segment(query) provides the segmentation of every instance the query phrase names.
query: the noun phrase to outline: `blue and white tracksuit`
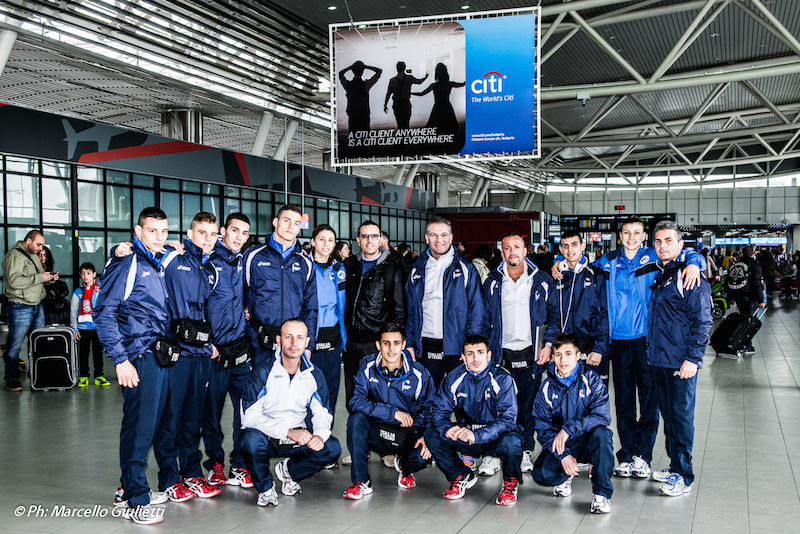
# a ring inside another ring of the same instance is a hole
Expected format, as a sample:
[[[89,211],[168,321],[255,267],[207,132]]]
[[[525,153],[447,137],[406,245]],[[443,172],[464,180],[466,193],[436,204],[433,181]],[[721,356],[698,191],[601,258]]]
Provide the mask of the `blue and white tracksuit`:
[[[330,259],[324,268],[315,262],[313,268],[316,277],[317,299],[317,318],[316,347],[308,346],[312,351],[312,363],[322,371],[326,381],[329,393],[330,412],[334,415],[337,401],[341,374],[341,354],[346,342],[346,336],[344,316],[345,302],[346,271],[343,264],[338,260]],[[339,343],[332,344],[325,339],[330,339],[331,329],[338,331]],[[324,332],[321,339],[319,331]]]
[[[692,362],[701,368],[712,322],[710,285],[703,275],[700,287],[689,289],[683,287],[681,276],[686,266],[686,255],[683,251],[677,259],[665,265],[659,262],[659,268],[664,270],[652,286],[652,294],[649,305],[647,335],[647,358],[653,372],[659,407],[664,423],[667,452],[671,460],[670,471],[683,477],[688,486],[694,481],[691,459],[694,433],[694,418],[697,376],[687,379],[680,379],[679,371],[684,361]]]
[[[557,333],[570,333],[578,338],[580,351],[586,355],[595,352],[601,355],[603,359],[597,369],[603,379],[608,380],[608,321],[606,289],[602,273],[597,267],[590,266],[586,257],[582,257],[574,270],[567,268],[566,261],[561,264],[562,280],[556,281],[548,302],[548,326],[544,340],[549,343]]]
[[[417,259],[407,279],[405,288],[408,313],[406,324],[407,346],[413,348],[419,361],[428,369],[436,385],[440,383],[445,374],[458,366],[464,339],[469,335],[486,335],[487,312],[481,288],[480,277],[472,264],[461,257],[451,245],[452,261],[440,271],[442,277],[440,289],[438,279],[435,284],[440,291],[442,314],[434,313],[433,322],[441,321],[441,336],[429,337],[442,343],[443,354],[429,352],[423,348],[423,336],[426,326],[430,329],[437,330],[436,326],[425,325],[426,312],[423,308],[423,302],[426,296],[426,267],[429,262],[435,262],[429,249]]]
[[[111,257],[103,273],[103,285],[94,306],[93,315],[99,338],[107,355],[115,366],[130,361],[137,371],[140,383],[134,388],[123,387],[123,417],[120,434],[120,450],[121,484],[125,491],[123,497],[133,507],[149,504],[149,487],[146,476],[147,458],[162,413],[167,392],[167,370],[157,364],[150,347],[157,338],[166,335],[169,322],[168,295],[161,268],[162,254],[154,255],[146,249],[138,238],[134,238],[131,255],[121,259]]]
[[[468,469],[456,453],[476,456],[491,455],[501,459],[504,478],[515,478],[521,482],[520,464],[522,457],[521,437],[517,431],[517,400],[516,389],[512,376],[504,369],[491,363],[479,373],[470,372],[463,364],[448,374],[440,386],[431,410],[431,424],[424,433],[426,443],[433,455],[437,465],[451,482],[457,478],[468,474]],[[446,438],[446,432],[454,425],[470,428],[474,434],[475,440],[473,444]],[[451,422],[451,416],[455,412],[456,423]]]
[[[535,339],[537,328],[546,323],[548,298],[554,287],[554,282],[552,278],[538,269],[527,257],[525,263],[526,274],[530,277],[530,290],[529,317],[532,336],[530,349],[534,359],[532,365],[522,366],[524,362],[513,363],[508,362],[504,364],[512,375],[518,389],[518,429],[522,436],[524,450],[532,452],[534,445],[533,402],[539,386],[542,368],[534,362],[538,356],[535,352]],[[483,285],[491,330],[490,337],[490,349],[492,353],[492,361],[496,364],[503,364],[503,301],[502,290],[504,277],[507,276],[505,261],[496,269],[492,270]]]
[[[201,464],[202,454],[199,449],[204,406],[211,363],[212,347],[192,347],[181,342],[181,355],[176,364],[168,368],[168,390],[163,415],[154,440],[154,454],[159,466],[159,485],[162,492],[182,479],[203,476]],[[170,249],[163,261],[164,277],[170,297],[168,301],[171,320],[186,318],[206,322],[207,301],[211,286],[209,273],[204,269],[203,263],[209,259],[203,255],[202,250],[189,240],[185,238],[182,242],[185,249],[183,255]]]
[[[321,372],[302,354],[299,370],[291,377],[282,363],[283,357],[278,349],[273,357],[256,364],[248,377],[241,400],[242,442],[243,455],[253,483],[259,493],[269,490],[273,484],[273,477],[269,469],[271,457],[287,456],[291,458],[287,468],[294,481],[299,481],[318,472],[326,465],[335,462],[341,452],[341,447],[337,439],[331,436],[332,416],[328,410],[327,388]],[[287,450],[276,448],[276,440],[286,440],[289,430],[300,428],[306,429],[323,440],[325,445],[321,451],[314,451],[306,445]]]
[[[592,463],[592,493],[611,499],[613,491],[611,478],[614,466],[613,435],[608,426],[611,421],[608,390],[599,375],[585,367],[584,362],[579,360],[573,372],[567,377],[558,376],[555,364],[551,362],[548,366],[548,376],[544,378],[534,403],[535,424],[542,451],[536,461],[532,475],[537,483],[547,486],[555,486],[566,482],[569,477],[564,471],[561,461],[571,454],[578,462]],[[568,436],[564,450],[560,455],[552,449],[553,440],[562,429]]]
[[[407,476],[424,468],[432,462],[420,456],[420,448],[414,448],[414,444],[422,435],[428,423],[430,406],[434,399],[435,391],[432,379],[426,368],[410,359],[405,352],[402,356],[402,368],[398,376],[389,376],[382,369],[381,352],[361,359],[359,369],[355,376],[354,395],[350,402],[351,414],[348,419],[347,428],[348,449],[352,456],[351,477],[353,483],[369,480],[368,455],[370,449],[382,455],[398,455],[402,473]],[[403,445],[395,447],[381,439],[378,424],[400,429],[400,423],[395,417],[397,411],[405,412],[413,418],[414,424],[407,429],[408,435]]]
[[[632,260],[627,257],[623,248],[607,253],[593,264],[605,273],[610,336],[609,359],[613,367],[613,379],[615,391],[615,405],[620,448],[617,452],[617,461],[631,463],[635,455],[650,463],[659,425],[657,401],[651,369],[647,362],[646,339],[648,305],[652,291],[650,287],[661,270],[657,266],[658,259],[654,248],[639,248]],[[706,267],[702,254],[688,252],[689,263],[697,265],[702,270]],[[637,420],[637,393],[639,415]]]
[[[211,276],[212,285],[207,304],[207,316],[213,330],[213,345],[220,346],[245,336],[246,322],[244,312],[243,269],[242,253],[230,251],[219,239],[208,261],[203,266]],[[230,453],[230,467],[235,468],[245,468],[245,464],[241,451],[241,424],[239,407],[243,388],[251,367],[249,362],[226,370],[216,359],[210,363],[208,388],[204,405],[202,428],[202,437],[208,459],[203,464],[208,471],[217,463],[224,465],[225,457],[222,445],[224,436],[220,423],[226,397],[229,393],[233,409],[233,431],[232,435],[233,447]]]
[[[246,305],[251,317],[251,322],[246,328],[253,347],[253,366],[273,355],[272,349],[263,349],[259,347],[252,323],[254,319],[274,329],[278,335],[283,322],[289,319],[298,318],[306,324],[310,340],[309,347],[314,347],[317,328],[317,297],[316,280],[310,258],[302,252],[302,247],[296,242],[285,251],[270,233],[265,242],[251,246],[244,254],[244,262],[246,297]]]

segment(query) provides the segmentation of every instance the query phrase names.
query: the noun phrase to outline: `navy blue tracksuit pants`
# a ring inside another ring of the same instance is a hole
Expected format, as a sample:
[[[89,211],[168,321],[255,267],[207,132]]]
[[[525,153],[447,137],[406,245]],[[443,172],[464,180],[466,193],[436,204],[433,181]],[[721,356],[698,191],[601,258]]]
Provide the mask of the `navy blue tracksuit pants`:
[[[567,447],[579,463],[592,463],[592,490],[593,494],[611,498],[613,491],[611,480],[614,467],[613,438],[612,430],[604,426],[596,426],[587,433],[567,440]],[[534,481],[541,485],[548,486],[554,486],[559,485],[567,481],[569,477],[564,471],[561,461],[551,450],[545,449],[537,457],[532,474]]]
[[[535,420],[533,414],[533,406],[535,397],[539,389],[541,381],[541,368],[534,364],[534,366],[520,369],[509,370],[517,386],[517,398],[518,404],[517,427],[521,433],[522,443],[522,449],[525,451],[533,451],[535,446],[535,440],[534,436],[535,428]]]
[[[697,375],[690,379],[681,379],[677,374],[678,370],[653,366],[655,388],[658,398],[658,404],[664,423],[665,440],[667,453],[670,458],[670,472],[681,475],[684,479],[687,486],[692,484],[694,479],[691,456],[693,447],[695,402],[696,396]]]
[[[647,362],[646,347],[646,337],[629,340],[612,340],[610,347],[610,358],[613,369],[613,381],[615,392],[615,404],[618,434],[621,446],[616,455],[619,462],[632,462],[634,454],[651,464],[653,449],[657,435],[659,422],[657,398],[652,371]],[[639,418],[637,422],[637,395]]]
[[[331,414],[335,416],[335,411],[341,379],[342,351],[341,346],[333,350],[321,352],[314,352],[311,356],[311,361],[314,366],[322,370],[325,379],[329,394],[329,406],[327,406]]]
[[[335,462],[341,453],[341,447],[339,441],[332,436],[326,441],[322,450],[314,451],[307,446],[302,446],[291,449],[280,449],[272,445],[268,437],[259,430],[251,428],[247,428],[242,431],[241,439],[243,455],[253,483],[259,493],[269,490],[273,484],[273,476],[270,470],[270,458],[287,457],[291,459],[288,463],[288,471],[294,481],[298,482],[315,474],[321,470],[327,465]]]
[[[469,471],[457,453],[474,456],[490,455],[499,458],[502,462],[503,478],[515,478],[521,483],[522,439],[518,432],[514,431],[505,433],[496,440],[491,442],[471,445],[465,442],[442,438],[438,430],[430,426],[424,433],[426,444],[432,453],[437,465],[450,483],[460,476],[466,476]]]
[[[139,385],[133,388],[122,387],[123,403],[123,416],[120,434],[120,446],[119,450],[121,473],[121,484],[124,489],[123,499],[128,501],[130,507],[147,505],[150,501],[149,488],[146,476],[147,460],[162,413],[167,392],[168,380],[167,369],[158,365],[152,353],[148,351],[138,358],[130,360],[139,374]]]
[[[204,405],[211,361],[210,357],[187,357],[181,356],[174,366],[167,368],[169,385],[167,392],[163,415],[154,439],[154,454],[159,466],[159,486],[162,492],[183,478],[203,477],[201,464],[202,454],[199,449]]]
[[[410,433],[402,447],[395,447],[380,438],[379,431],[375,420],[362,412],[356,411],[349,416],[347,423],[347,445],[352,457],[351,474],[352,483],[363,482],[369,479],[368,460],[369,449],[377,452],[380,456],[393,455],[399,455],[399,461],[403,475],[408,476],[423,469],[432,463],[432,458],[427,460],[423,459],[420,454],[421,447],[414,448],[414,444],[421,435]]]
[[[226,370],[218,361],[212,361],[210,365],[208,385],[205,400],[202,424],[202,437],[208,459],[202,464],[208,471],[217,463],[225,465],[225,454],[222,446],[224,434],[220,423],[225,402],[225,398],[229,393],[233,410],[233,432],[232,436],[233,448],[230,454],[230,468],[245,468],[245,463],[241,451],[241,419],[240,402],[246,379],[251,369],[249,363]]]

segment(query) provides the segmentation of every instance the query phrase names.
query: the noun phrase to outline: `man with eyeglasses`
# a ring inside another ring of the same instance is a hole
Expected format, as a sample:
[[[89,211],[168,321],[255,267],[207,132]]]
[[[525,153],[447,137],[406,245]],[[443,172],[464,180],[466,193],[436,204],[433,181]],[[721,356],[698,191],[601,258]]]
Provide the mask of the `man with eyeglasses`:
[[[427,226],[425,240],[429,247],[415,262],[406,283],[406,298],[408,302],[408,317],[406,327],[407,351],[430,372],[437,388],[446,375],[460,364],[462,344],[468,335],[485,335],[486,307],[477,270],[470,262],[465,260],[452,244],[453,236],[451,224],[447,219],[437,216],[431,219]]]
[[[406,320],[405,297],[404,290],[405,276],[398,255],[391,253],[389,249],[381,246],[381,229],[375,221],[367,220],[359,226],[357,242],[362,251],[345,260],[346,276],[346,293],[345,315],[347,342],[342,358],[344,365],[346,404],[348,408],[354,392],[354,377],[361,359],[374,353],[375,343],[379,340],[381,328],[387,323],[392,322],[404,325]]]

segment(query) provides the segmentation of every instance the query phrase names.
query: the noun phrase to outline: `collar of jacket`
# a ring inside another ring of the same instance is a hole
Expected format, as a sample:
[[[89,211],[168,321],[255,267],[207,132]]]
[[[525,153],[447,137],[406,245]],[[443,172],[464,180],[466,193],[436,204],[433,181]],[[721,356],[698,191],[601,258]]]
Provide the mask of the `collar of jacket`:
[[[588,257],[582,255],[580,260],[573,270],[569,268],[566,259],[562,260],[559,266],[560,270],[564,272],[572,270],[576,275],[585,269],[589,267]]]
[[[162,261],[166,255],[165,255],[163,250],[157,254],[155,254],[146,247],[138,237],[134,236],[133,243],[132,252],[137,253],[141,256],[160,269]]]
[[[376,265],[383,263],[387,259],[388,259],[390,255],[390,251],[385,247],[381,246],[379,250],[381,252],[376,261]],[[359,252],[356,256],[359,262],[364,262],[363,256],[363,252]],[[373,260],[366,260],[369,261],[375,261]]]
[[[490,359],[485,368],[481,371],[477,373],[474,372],[467,367],[465,362],[464,366],[468,374],[468,375],[474,379],[478,379],[488,373],[490,368],[493,366],[491,359]]]
[[[280,252],[273,247],[271,243],[273,239],[274,232],[268,235],[265,240],[264,244],[270,249],[282,256]],[[297,253],[299,254],[302,249],[298,239],[295,239],[294,244],[289,247],[291,251],[290,255]],[[275,240],[275,243],[283,248],[283,246]]]
[[[570,375],[569,377],[564,378],[560,377],[556,368],[554,361],[550,361],[547,365],[547,371],[549,376],[553,378],[553,382],[562,387],[567,389],[575,383],[577,382],[577,377],[581,374],[585,372],[585,365],[584,360],[578,359],[576,367]],[[563,380],[574,377],[567,385]]]
[[[524,260],[526,265],[526,271],[528,275],[532,276],[541,270],[526,256]],[[496,269],[496,271],[502,275],[505,275],[504,267],[506,263],[504,259]]]
[[[308,359],[304,351],[300,359],[300,365],[297,373],[302,373],[313,370],[314,366]],[[285,369],[283,365],[282,358],[282,353],[279,347],[275,351],[275,357],[276,363]]]
[[[404,350],[401,356],[403,368],[403,372],[400,376],[395,378],[386,376],[385,374],[381,372],[381,368],[382,354],[378,352],[376,360],[376,368],[381,376],[385,379],[391,382],[392,381],[402,380],[408,377],[411,371],[411,365],[407,355],[406,351]]]
[[[216,256],[229,263],[231,263],[235,260],[242,256],[242,251],[234,252],[225,245],[224,244],[221,238],[219,238],[216,243],[214,248],[212,252],[212,259]]]

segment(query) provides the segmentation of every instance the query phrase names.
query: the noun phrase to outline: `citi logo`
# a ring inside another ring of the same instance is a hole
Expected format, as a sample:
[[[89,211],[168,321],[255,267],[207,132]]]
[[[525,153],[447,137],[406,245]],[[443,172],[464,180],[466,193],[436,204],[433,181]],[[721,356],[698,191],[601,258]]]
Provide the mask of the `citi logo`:
[[[495,71],[490,71],[481,78],[473,81],[470,86],[473,93],[477,94],[496,93],[502,93],[503,89],[503,80],[508,77]]]

